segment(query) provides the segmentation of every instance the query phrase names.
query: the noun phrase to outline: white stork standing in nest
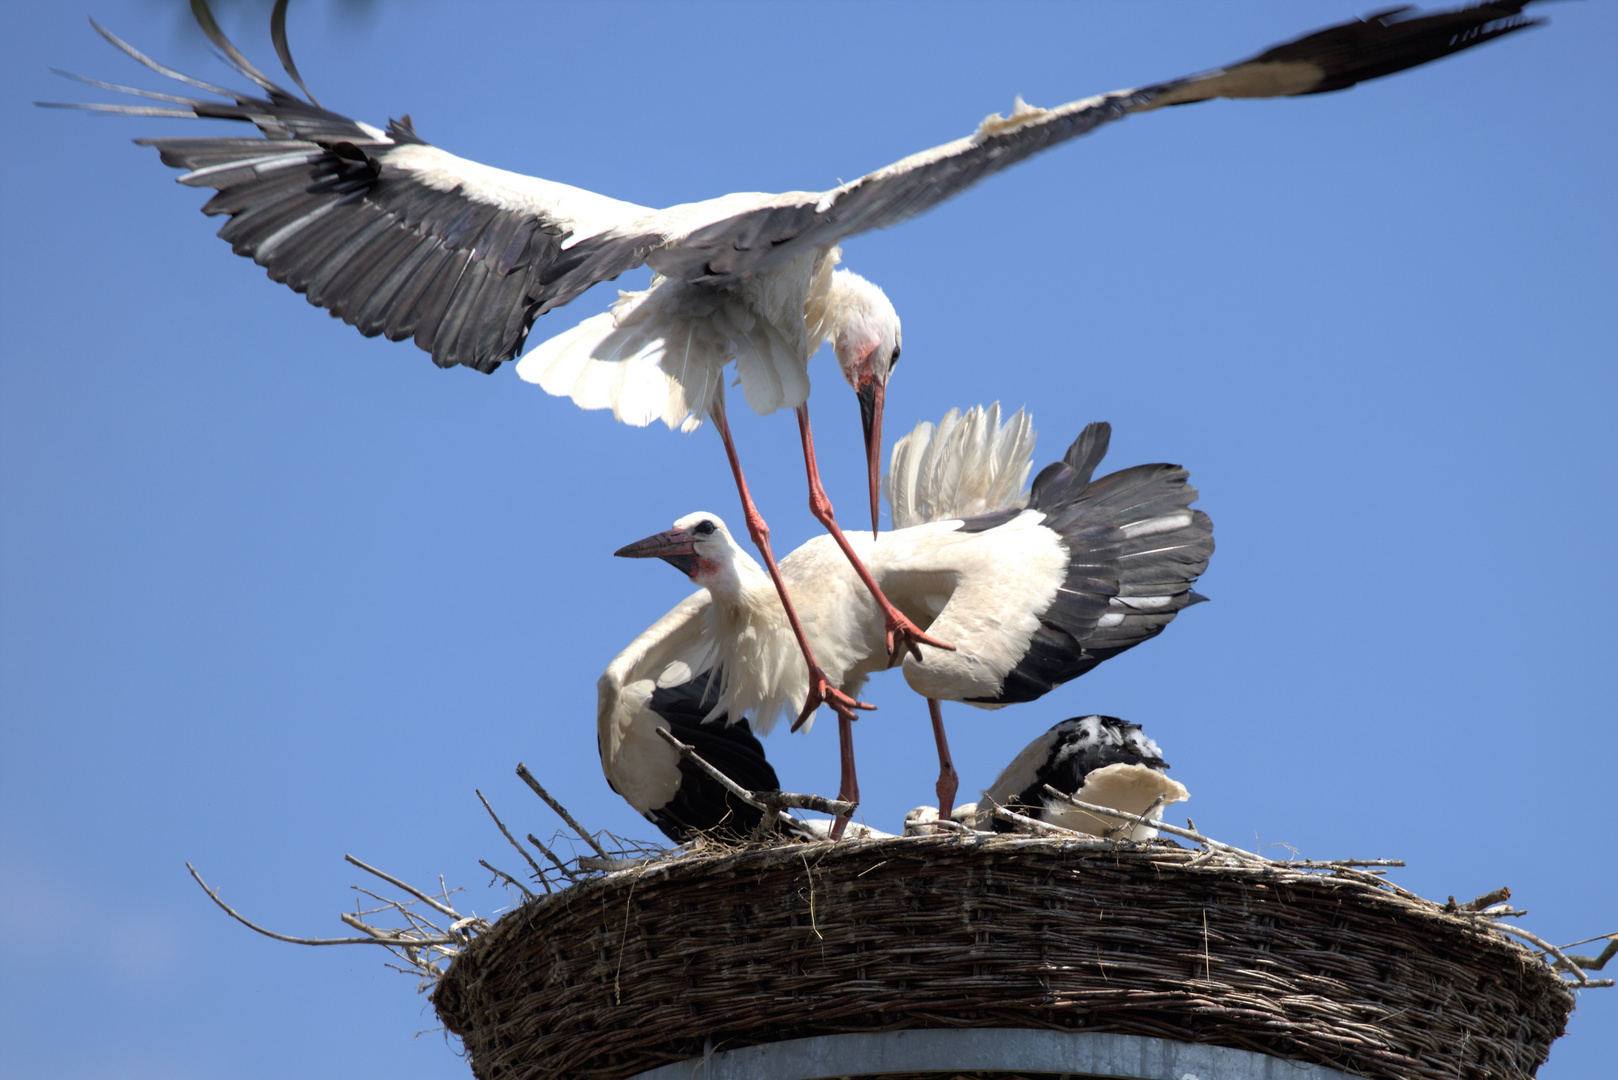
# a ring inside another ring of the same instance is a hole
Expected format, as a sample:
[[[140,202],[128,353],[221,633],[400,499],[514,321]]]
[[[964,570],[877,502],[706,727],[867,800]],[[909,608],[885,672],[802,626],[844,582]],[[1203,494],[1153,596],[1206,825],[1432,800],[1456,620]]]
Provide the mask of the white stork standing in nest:
[[[1202,599],[1191,587],[1213,553],[1212,524],[1206,514],[1189,506],[1199,495],[1182,467],[1164,464],[1139,466],[1091,480],[1108,447],[1109,425],[1090,424],[1061,459],[1042,470],[1025,497],[1019,494],[1031,435],[1020,412],[1002,429],[996,408],[957,426],[996,435],[995,439],[926,439],[932,454],[897,449],[889,494],[898,522],[929,512],[949,513],[961,503],[1012,502],[975,515],[944,517],[875,537],[853,536],[865,565],[888,597],[919,625],[954,642],[955,650],[902,658],[905,680],[930,700],[941,765],[940,790],[955,783],[936,702],[945,698],[988,708],[1030,701],[1162,631],[1181,609]],[[621,742],[633,736],[655,751],[645,704],[656,690],[704,677],[718,683],[714,715],[751,718],[754,729],[764,734],[803,692],[808,676],[771,579],[739,546],[718,516],[701,511],[678,520],[673,528],[618,550],[620,557],[661,557],[702,586],[615,659],[601,679],[598,717],[604,762],[624,753]],[[868,676],[897,662],[885,649],[882,613],[828,537],[815,537],[780,563],[814,652],[838,687],[856,694]],[[842,770],[839,799],[858,802],[850,719],[838,714]],[[964,457],[941,450],[963,444],[987,449]]]
[[[282,282],[367,335],[412,340],[444,368],[461,365],[488,372],[516,356],[536,319],[600,282],[644,264],[656,272],[650,288],[540,345],[519,364],[519,375],[588,409],[610,408],[622,422],[693,429],[710,418],[724,442],[750,535],[761,553],[807,667],[799,723],[824,699],[847,720],[858,703],[828,678],[792,605],[763,520],[751,500],[726,420],[723,369],[733,360],[747,404],[760,413],[796,409],[814,515],[825,525],[884,615],[886,651],[920,658],[922,644],[945,649],[884,596],[837,523],[818,476],[807,408],[809,358],[828,342],[863,411],[874,534],[883,400],[901,345],[900,319],[879,287],[836,267],[840,241],[867,230],[893,225],[1048,147],[1135,113],[1218,98],[1268,98],[1334,91],[1437,59],[1532,25],[1517,0],[1420,15],[1403,7],[1315,32],[1226,67],[1043,109],[1018,101],[1009,116],[991,115],[966,137],[908,157],[826,192],[742,193],[658,209],[465,160],[426,143],[405,115],[384,130],[326,109],[308,91],[290,55],[285,26],[287,0],[277,0],[271,16],[271,41],[302,98],[265,77],[220,31],[204,0],[191,0],[197,20],[221,53],[265,95],[234,92],[157,64],[97,25],[106,39],[154,71],[225,99],[216,101],[83,81],[157,101],[162,105],[75,105],[98,112],[245,121],[264,137],[145,138],[189,185],[217,190],[203,212],[229,217],[219,235]]]

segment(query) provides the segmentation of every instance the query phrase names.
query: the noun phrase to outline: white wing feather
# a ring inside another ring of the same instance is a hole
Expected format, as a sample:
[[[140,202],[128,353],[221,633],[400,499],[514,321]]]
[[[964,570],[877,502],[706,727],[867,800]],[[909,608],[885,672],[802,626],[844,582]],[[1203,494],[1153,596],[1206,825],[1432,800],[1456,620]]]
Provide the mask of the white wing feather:
[[[952,408],[936,426],[925,421],[895,444],[883,484],[889,503],[894,530],[951,518],[966,517],[1026,505],[1028,495],[1026,486],[1037,436],[1030,417],[1021,408],[1002,424],[998,402],[986,408],[977,405],[964,413]]]
[[[649,705],[656,688],[678,685],[715,666],[717,651],[710,637],[704,635],[704,614],[711,602],[706,590],[691,595],[646,630],[615,658],[598,681],[598,746],[604,772],[609,784],[640,812],[662,806],[672,797],[680,782],[677,753],[656,735],[656,728],[669,726]]]

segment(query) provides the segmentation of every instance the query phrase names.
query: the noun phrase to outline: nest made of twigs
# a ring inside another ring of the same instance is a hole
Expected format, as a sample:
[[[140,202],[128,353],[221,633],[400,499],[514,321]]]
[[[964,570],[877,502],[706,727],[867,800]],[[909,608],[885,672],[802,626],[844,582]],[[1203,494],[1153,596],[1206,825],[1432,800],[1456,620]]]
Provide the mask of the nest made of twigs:
[[[1572,993],[1534,953],[1470,918],[1395,889],[1364,871],[1307,872],[1278,864],[1214,860],[1171,844],[1121,845],[1048,837],[993,837],[978,835],[771,845],[684,855],[596,878],[522,905],[458,956],[432,997],[445,1026],[463,1038],[475,1074],[483,1080],[562,1076],[609,1080],[718,1049],[827,1033],[952,1026],[1027,1027],[1121,1032],[1248,1049],[1374,1078],[1529,1077],[1544,1060],[1575,1002]]]

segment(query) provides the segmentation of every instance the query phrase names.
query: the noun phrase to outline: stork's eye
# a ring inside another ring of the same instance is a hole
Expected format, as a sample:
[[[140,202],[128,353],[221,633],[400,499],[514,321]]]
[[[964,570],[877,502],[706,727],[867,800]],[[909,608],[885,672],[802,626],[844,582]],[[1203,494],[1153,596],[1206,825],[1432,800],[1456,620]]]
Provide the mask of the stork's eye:
[[[899,346],[896,346],[893,351],[890,361],[890,374],[894,367],[896,367],[899,360],[901,350]]]
[[[693,529],[694,534],[704,536],[711,535],[715,530],[715,524],[710,520],[705,519],[696,524]]]

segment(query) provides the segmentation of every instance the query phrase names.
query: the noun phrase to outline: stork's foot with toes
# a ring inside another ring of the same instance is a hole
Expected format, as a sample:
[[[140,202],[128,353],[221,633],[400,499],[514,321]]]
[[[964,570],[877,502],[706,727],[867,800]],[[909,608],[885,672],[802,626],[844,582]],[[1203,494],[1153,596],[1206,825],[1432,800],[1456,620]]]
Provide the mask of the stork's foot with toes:
[[[832,708],[843,723],[850,723],[857,718],[855,710],[874,711],[875,706],[861,701],[843,692],[834,685],[811,657],[808,661],[809,689],[805,704],[790,730],[796,732],[806,724],[820,705],[825,704]]]
[[[890,667],[899,662],[908,651],[919,662],[922,658],[919,646],[923,644],[954,652],[953,646],[926,634],[888,600],[841,530],[835,518],[833,508],[820,480],[807,407],[806,402],[796,408],[803,446],[809,489],[809,507],[814,517],[827,529],[884,614],[885,640]],[[878,530],[878,485],[875,480],[878,457],[869,453],[872,473],[872,536],[876,537]],[[879,447],[880,431],[878,427],[876,435]],[[872,438],[869,428],[866,438]]]

